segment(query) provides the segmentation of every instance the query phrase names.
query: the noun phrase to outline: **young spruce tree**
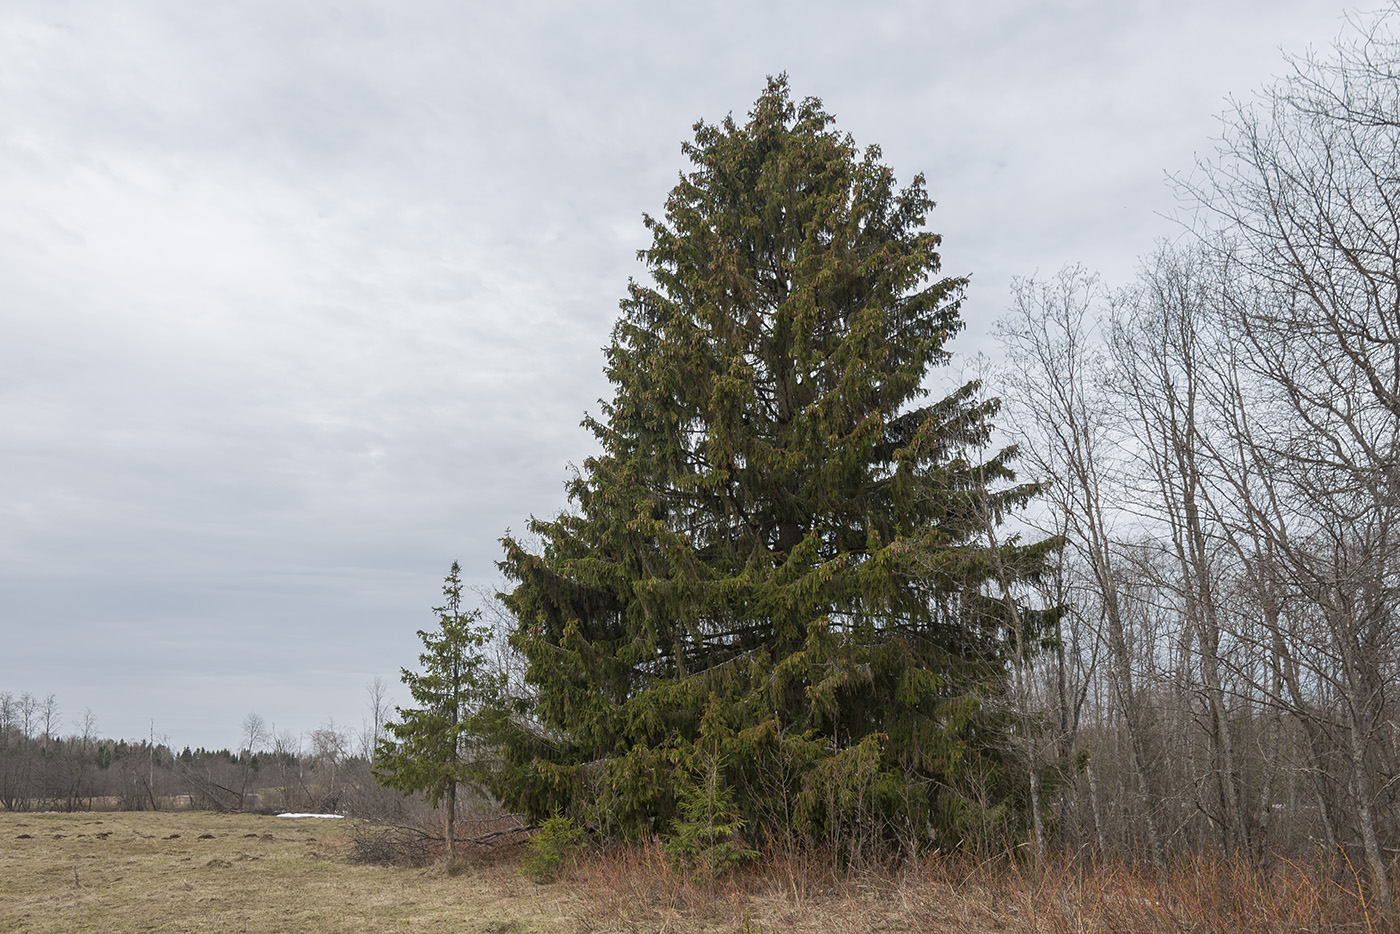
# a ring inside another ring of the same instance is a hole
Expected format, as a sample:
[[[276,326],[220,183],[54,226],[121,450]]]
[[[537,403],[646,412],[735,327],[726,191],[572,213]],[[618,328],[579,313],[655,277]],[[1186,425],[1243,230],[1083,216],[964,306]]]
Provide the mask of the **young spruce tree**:
[[[485,755],[501,715],[499,703],[504,687],[504,677],[490,665],[483,651],[491,637],[491,628],[479,624],[479,611],[462,611],[462,584],[459,564],[454,561],[442,588],[446,604],[434,608],[440,624],[435,631],[417,631],[426,651],[420,654],[421,672],[402,669],[402,678],[418,707],[397,708],[399,720],[384,724],[388,735],[376,746],[374,772],[379,782],[406,795],[421,791],[433,807],[443,807],[445,854],[449,868],[456,866],[456,830],[457,790],[462,785],[484,792],[494,768],[493,756]]]
[[[615,397],[586,422],[603,448],[568,485],[575,510],[529,524],[544,546],[538,555],[508,536],[501,568],[515,585],[502,597],[518,622],[511,643],[526,661],[534,715],[511,730],[500,789],[508,804],[536,816],[566,814],[608,835],[721,833],[726,847],[744,839],[827,840],[849,859],[959,842],[991,821],[1014,821],[1023,788],[1004,760],[1006,726],[996,701],[1005,688],[1006,606],[991,583],[996,567],[1026,579],[1038,574],[1054,544],[1002,545],[1000,563],[987,551],[987,523],[1034,495],[1032,485],[1015,485],[1005,450],[979,462],[996,405],[969,383],[938,401],[924,402],[929,369],[946,361],[966,279],[939,277],[939,236],[922,228],[932,206],[921,175],[901,190],[874,145],[861,152],[814,98],[794,103],[782,76],[771,80],[745,123],[695,124],[695,140],[682,148],[695,166],[669,194],[663,219],[645,218],[653,244],[641,253],[655,286],[631,283],[606,358]],[[696,788],[723,813],[698,814]]]

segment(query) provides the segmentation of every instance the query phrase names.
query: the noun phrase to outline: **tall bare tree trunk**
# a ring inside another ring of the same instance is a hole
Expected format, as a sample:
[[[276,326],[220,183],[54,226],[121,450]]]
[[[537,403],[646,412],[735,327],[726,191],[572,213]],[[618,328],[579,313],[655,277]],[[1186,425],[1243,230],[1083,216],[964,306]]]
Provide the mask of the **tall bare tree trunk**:
[[[1094,824],[1094,832],[1099,855],[1102,859],[1108,855],[1108,847],[1104,827],[1104,817],[1101,810],[1100,797],[1094,766],[1092,761],[1086,764],[1085,770],[1090,802],[1091,813]]]

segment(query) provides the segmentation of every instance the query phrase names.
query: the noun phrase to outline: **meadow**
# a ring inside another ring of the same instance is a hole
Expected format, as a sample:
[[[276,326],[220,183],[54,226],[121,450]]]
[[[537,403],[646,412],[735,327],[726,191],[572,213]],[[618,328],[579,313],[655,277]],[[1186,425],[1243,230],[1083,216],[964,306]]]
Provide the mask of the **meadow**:
[[[690,878],[670,867],[658,845],[586,851],[553,882],[536,883],[517,872],[518,849],[491,850],[448,874],[439,862],[419,867],[368,865],[352,861],[357,825],[352,821],[205,812],[85,812],[66,814],[0,813],[0,931],[45,934],[85,932],[465,932],[487,934],[538,932],[810,932],[816,934],[871,932],[1193,932],[1380,932],[1396,930],[1348,879],[1348,866],[1278,862],[1266,871],[1242,862],[1203,857],[1175,864],[1165,872],[1061,859],[1040,870],[1007,856],[931,860],[914,869],[836,873],[818,856],[773,855],[718,883]]]
[[[0,813],[0,931],[51,934],[154,932],[429,932],[577,931],[570,897],[563,888],[536,886],[505,865],[449,876],[441,870],[356,865],[347,860],[348,821],[205,812],[91,812],[66,814]]]

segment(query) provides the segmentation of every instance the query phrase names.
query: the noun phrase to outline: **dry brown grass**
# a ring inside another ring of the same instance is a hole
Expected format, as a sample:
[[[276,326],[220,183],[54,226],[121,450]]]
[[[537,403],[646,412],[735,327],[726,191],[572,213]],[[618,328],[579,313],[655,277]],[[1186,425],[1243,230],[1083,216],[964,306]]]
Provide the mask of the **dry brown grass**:
[[[1234,934],[1290,934],[1306,932],[1395,932],[1395,917],[1386,918],[1356,885],[1356,879],[1345,866],[1330,862],[1304,864],[1275,859],[1265,868],[1244,859],[1226,860],[1212,853],[1174,860],[1163,873],[1144,865],[1061,859],[1041,869],[1004,860],[942,862],[926,869],[920,914],[933,920],[941,912],[957,923],[982,923],[999,930],[1046,932],[1053,934],[1175,934],[1179,932],[1230,932]]]
[[[789,932],[833,934],[880,931],[919,932],[1022,932],[1040,934],[1224,934],[1300,934],[1318,932],[1382,934],[1400,931],[1393,916],[1387,918],[1365,894],[1344,862],[1304,864],[1278,860],[1265,870],[1245,860],[1228,861],[1212,854],[1177,861],[1161,874],[1147,867],[1060,858],[1042,869],[1006,857],[937,859],[898,871],[835,872],[827,861],[811,854],[773,854],[718,884],[688,878],[668,865],[659,846],[651,845],[591,853],[578,860],[565,880],[588,905],[589,931],[604,932],[698,931]]]
[[[719,883],[685,876],[670,866],[659,846],[611,847],[584,854],[554,884],[538,885],[519,876],[507,850],[500,859],[478,859],[453,876],[441,870],[358,865],[349,860],[352,828],[344,821],[294,820],[266,816],[163,813],[0,814],[0,932],[320,932],[441,931],[498,934],[534,932],[797,932],[855,934],[875,931],[1077,934],[1364,932],[1378,934],[1398,931],[1367,902],[1344,863],[1323,865],[1277,862],[1267,869],[1208,856],[1179,862],[1163,875],[1141,867],[1061,860],[1042,870],[1006,858],[933,860],[901,871],[834,872],[820,853],[772,854]]]
[[[398,932],[439,931],[492,933],[577,931],[575,899],[562,887],[541,888],[521,878],[510,865],[479,865],[453,877],[438,868],[407,869],[354,865],[344,858],[349,828],[339,821],[192,812],[111,812],[67,814],[0,814],[0,931],[51,934],[151,932]]]

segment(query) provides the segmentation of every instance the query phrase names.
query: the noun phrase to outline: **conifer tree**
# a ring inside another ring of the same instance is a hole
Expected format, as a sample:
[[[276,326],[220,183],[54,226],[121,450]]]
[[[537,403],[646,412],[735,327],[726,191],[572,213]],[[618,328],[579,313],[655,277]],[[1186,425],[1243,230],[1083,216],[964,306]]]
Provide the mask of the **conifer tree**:
[[[963,839],[989,821],[1014,818],[1021,788],[1003,761],[1005,729],[994,702],[1005,688],[1006,602],[991,596],[994,566],[1024,580],[1039,573],[1055,543],[1001,545],[998,562],[988,550],[986,516],[1000,517],[1035,493],[1033,485],[1015,485],[1006,450],[979,461],[997,402],[980,399],[975,382],[929,402],[925,378],[946,359],[967,279],[940,276],[939,237],[923,228],[932,204],[921,175],[901,190],[875,145],[860,150],[813,98],[795,103],[782,76],[769,82],[746,122],[699,123],[683,151],[694,165],[671,192],[662,218],[644,217],[653,243],[640,253],[652,284],[631,282],[606,355],[614,396],[586,425],[602,446],[567,486],[574,509],[529,525],[543,546],[537,554],[507,535],[500,567],[514,585],[502,598],[517,622],[511,643],[525,660],[533,717],[515,720],[498,789],[509,804],[537,816],[564,813],[607,835],[665,834],[681,826],[686,795],[700,776],[726,804],[725,821],[750,837],[827,838],[849,859]]]
[[[490,666],[482,650],[492,636],[490,628],[479,624],[479,611],[463,611],[460,566],[455,560],[443,585],[444,606],[434,608],[439,624],[437,630],[417,632],[426,650],[420,656],[421,672],[402,669],[402,679],[419,707],[397,708],[399,720],[384,724],[388,734],[376,747],[374,772],[379,782],[406,795],[422,791],[432,807],[443,806],[445,854],[449,868],[456,866],[456,809],[458,788],[463,784],[484,792],[494,763],[484,754],[497,719],[504,678]]]

